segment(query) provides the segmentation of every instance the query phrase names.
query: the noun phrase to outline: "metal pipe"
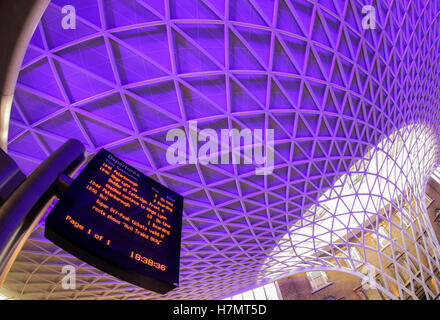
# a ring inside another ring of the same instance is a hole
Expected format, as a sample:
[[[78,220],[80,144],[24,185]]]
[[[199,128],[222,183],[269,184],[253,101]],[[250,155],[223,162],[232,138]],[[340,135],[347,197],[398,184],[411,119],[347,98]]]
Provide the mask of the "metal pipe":
[[[60,196],[60,185],[62,190],[66,190],[66,183],[70,182],[63,175],[70,175],[85,160],[85,148],[83,144],[77,140],[71,139],[64,144],[51,155],[36,169],[21,184],[4,203],[0,208],[0,287],[22,246],[32,230],[41,217],[44,208],[54,196]]]
[[[7,146],[10,114],[16,84],[21,65],[29,43],[36,28],[43,14],[51,0],[15,0],[13,1],[0,1],[0,37],[2,40],[2,49],[0,52],[0,148],[6,151]]]

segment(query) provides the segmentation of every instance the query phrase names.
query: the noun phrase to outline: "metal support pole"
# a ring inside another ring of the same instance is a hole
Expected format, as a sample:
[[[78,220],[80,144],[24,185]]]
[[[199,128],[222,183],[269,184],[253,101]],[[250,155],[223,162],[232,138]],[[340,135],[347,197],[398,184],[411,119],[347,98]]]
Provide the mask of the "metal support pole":
[[[31,232],[40,219],[46,207],[55,196],[60,196],[67,188],[71,180],[68,176],[85,160],[85,148],[83,144],[77,140],[71,139],[66,142],[35,169],[20,185],[0,207],[0,286],[2,285],[11,266]]]

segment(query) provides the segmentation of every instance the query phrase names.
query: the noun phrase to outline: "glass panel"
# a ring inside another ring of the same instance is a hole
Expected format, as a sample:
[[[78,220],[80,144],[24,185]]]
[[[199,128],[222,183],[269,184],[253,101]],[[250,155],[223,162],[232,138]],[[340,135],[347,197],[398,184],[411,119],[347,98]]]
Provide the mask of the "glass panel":
[[[328,279],[326,273],[322,271],[314,271],[310,272],[307,272],[306,274],[309,280],[310,284],[314,290],[315,290],[323,286],[328,283]]]
[[[355,266],[356,267],[362,265],[362,257],[357,248],[351,246],[350,248],[350,252],[351,258],[352,259]]]
[[[267,298],[267,300],[280,300],[280,297],[278,296],[278,292],[274,283],[272,283],[265,285],[264,288]]]
[[[254,292],[255,300],[266,300],[266,298],[265,291],[263,287],[259,287],[255,289],[254,288]]]
[[[226,300],[231,300],[229,299],[236,300],[281,300],[281,298],[278,292],[277,287],[275,281],[264,286],[263,286],[238,294],[228,298],[223,299]]]
[[[388,232],[384,227],[380,226],[378,231],[379,237],[378,235],[379,239],[378,240],[382,249],[386,247],[389,243],[389,241],[387,238],[389,237],[389,233]]]
[[[243,293],[243,299],[246,300],[254,300],[254,296],[252,290],[250,290]]]

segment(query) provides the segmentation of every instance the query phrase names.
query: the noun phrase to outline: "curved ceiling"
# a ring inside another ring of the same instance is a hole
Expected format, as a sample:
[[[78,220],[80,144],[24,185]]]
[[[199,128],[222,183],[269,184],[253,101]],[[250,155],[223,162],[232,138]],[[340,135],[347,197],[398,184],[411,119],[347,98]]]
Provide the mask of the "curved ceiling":
[[[35,229],[13,267],[5,286],[19,297],[44,298],[217,298],[268,281],[268,275],[260,272],[273,249],[310,207],[372,147],[405,125],[421,122],[431,127],[438,138],[439,82],[439,6],[437,1],[382,1],[375,7],[377,18],[376,29],[363,29],[362,1],[212,0],[116,0],[72,1],[77,15],[76,29],[63,30],[62,25],[62,7],[71,1],[54,0],[49,6],[34,34],[24,59],[15,93],[10,123],[8,152],[27,174],[68,138],[77,138],[83,142],[91,154],[103,147],[185,197],[181,258],[181,287],[164,296],[151,293],[117,280],[77,260],[44,239],[42,229],[44,221]],[[170,142],[165,139],[168,130],[181,128],[188,134],[190,120],[196,120],[199,129],[274,129],[274,173],[267,175],[255,175],[255,166],[246,164],[168,164],[165,155]],[[61,288],[61,265],[77,265],[78,289],[71,293]]]

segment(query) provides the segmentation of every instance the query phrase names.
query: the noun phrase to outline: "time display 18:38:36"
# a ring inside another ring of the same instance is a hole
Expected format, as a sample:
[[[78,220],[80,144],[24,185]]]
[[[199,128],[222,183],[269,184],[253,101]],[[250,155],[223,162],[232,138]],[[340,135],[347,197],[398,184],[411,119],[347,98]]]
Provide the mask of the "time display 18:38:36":
[[[130,258],[131,258],[142,263],[155,268],[162,271],[166,271],[166,265],[161,264],[153,260],[143,256],[139,254],[132,251],[130,253]]]

